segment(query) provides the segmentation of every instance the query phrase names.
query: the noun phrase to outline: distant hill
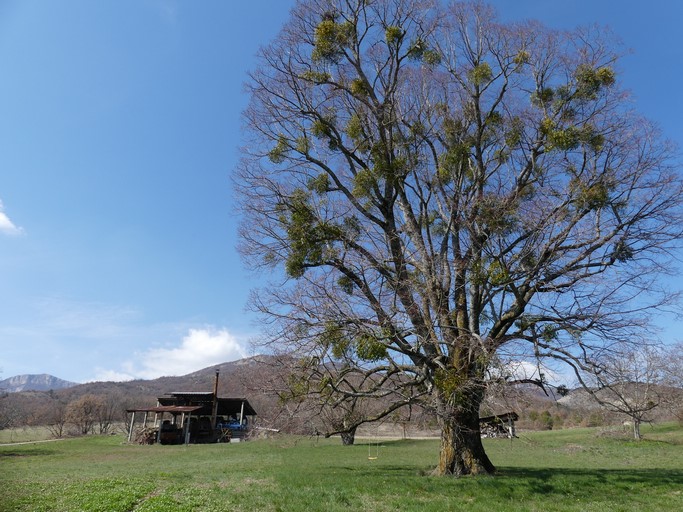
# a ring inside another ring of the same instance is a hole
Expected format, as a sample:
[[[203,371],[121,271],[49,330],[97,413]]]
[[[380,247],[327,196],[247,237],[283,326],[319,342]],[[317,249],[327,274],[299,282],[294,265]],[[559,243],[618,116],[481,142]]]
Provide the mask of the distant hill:
[[[58,389],[48,386],[48,390],[35,390],[36,386],[23,383],[15,377],[0,382],[4,389],[0,389],[0,420],[3,407],[16,413],[15,424],[49,424],[57,410],[87,394],[91,394],[105,397],[110,405],[119,411],[125,420],[125,409],[154,406],[158,402],[156,398],[172,392],[185,391],[200,391],[209,392],[213,390],[216,371],[220,371],[218,395],[223,397],[246,398],[257,412],[257,421],[260,426],[279,428],[288,428],[292,431],[310,431],[306,415],[284,408],[280,402],[276,385],[271,382],[283,368],[276,356],[257,356],[237,361],[221,363],[183,376],[166,376],[150,380],[139,379],[121,382],[89,382]]]
[[[121,414],[121,420],[125,419],[125,409],[154,406],[157,402],[157,398],[172,392],[187,391],[212,391],[215,383],[215,373],[219,371],[219,397],[246,398],[257,412],[256,425],[292,433],[307,434],[322,428],[319,408],[299,401],[283,402],[280,398],[292,359],[286,355],[252,357],[236,361],[221,363],[183,376],[166,376],[150,380],[134,380],[122,382],[89,382],[81,385],[64,381],[48,375],[29,375],[13,377],[0,382],[0,409],[14,410],[16,424],[49,425],[55,410],[87,394],[102,396]],[[543,412],[551,414],[556,427],[583,425],[599,413],[601,424],[611,420],[584,389],[571,390],[566,397],[544,392],[535,386],[522,385],[509,387],[505,386],[489,395],[482,407],[482,416],[512,411],[520,415],[519,427],[523,429],[548,428],[532,418],[532,412],[536,417]],[[411,412],[410,428],[419,430],[436,425],[428,411],[413,408]],[[373,424],[364,430],[375,436],[380,427]],[[672,414],[663,408],[655,419],[665,419]],[[677,390],[683,396],[683,391]]]
[[[673,387],[663,385],[647,384],[625,383],[618,386],[618,389],[632,400],[639,400],[642,404],[645,396],[654,401],[661,404],[660,410],[648,415],[659,420],[662,415],[666,416],[666,411],[664,406],[683,403],[683,390]],[[559,399],[557,403],[570,409],[600,410],[603,407],[593,398],[588,390],[580,388],[573,391],[566,396]],[[603,400],[607,402],[614,401],[614,396],[605,390],[599,390],[594,393]]]
[[[78,385],[78,383],[71,382],[63,380],[51,375],[46,374],[32,375],[20,375],[11,377],[0,381],[0,391],[9,392],[34,391],[39,391],[60,390]]]

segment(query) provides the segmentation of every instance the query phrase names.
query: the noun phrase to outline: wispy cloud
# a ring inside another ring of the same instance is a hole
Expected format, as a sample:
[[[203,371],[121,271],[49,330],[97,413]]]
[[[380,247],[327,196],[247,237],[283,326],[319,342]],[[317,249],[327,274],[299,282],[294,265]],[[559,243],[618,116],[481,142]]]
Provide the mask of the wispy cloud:
[[[109,304],[93,301],[82,301],[59,297],[44,297],[35,302],[35,307],[38,311],[41,326],[55,335],[96,341],[117,339],[132,334],[137,322],[142,317],[138,311],[129,307]]]
[[[0,233],[8,235],[14,235],[14,236],[22,234],[25,231],[20,227],[16,226],[4,211],[4,207],[2,202],[0,199]]]
[[[242,358],[248,355],[248,337],[237,335],[224,327],[208,326],[189,321],[166,322],[146,321],[144,312],[131,307],[92,301],[83,301],[61,297],[43,297],[22,305],[23,316],[14,316],[0,308],[0,340],[12,340],[0,356],[0,366],[15,368],[5,375],[25,373],[50,373],[59,377],[78,382],[93,381],[119,381],[156,378],[161,376],[182,375],[213,365]]]
[[[177,0],[150,0],[150,4],[158,13],[163,20],[168,24],[173,25],[177,22],[179,6]]]

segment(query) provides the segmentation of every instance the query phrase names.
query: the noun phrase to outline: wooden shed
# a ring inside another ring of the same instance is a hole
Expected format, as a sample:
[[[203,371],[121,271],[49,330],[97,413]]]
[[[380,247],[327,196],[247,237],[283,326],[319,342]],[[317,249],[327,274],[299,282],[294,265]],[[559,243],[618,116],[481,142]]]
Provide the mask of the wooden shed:
[[[479,417],[480,427],[482,437],[489,437],[493,438],[498,437],[506,437],[511,438],[516,437],[515,428],[515,423],[518,419],[517,413],[513,412],[509,412],[486,417]]]
[[[129,409],[127,411],[131,416],[128,432],[128,441],[132,440],[135,427],[136,415],[143,414],[143,428],[154,435],[154,441],[163,444],[200,443],[242,440],[246,437],[256,412],[246,398],[217,397],[218,373],[216,371],[216,384],[213,392],[173,392],[157,398],[157,405],[153,407]],[[154,414],[152,427],[146,427],[151,414]]]
[[[176,392],[163,397],[158,397],[158,404],[153,407],[130,409],[126,411],[132,414],[129,425],[128,440],[132,439],[137,414],[144,414],[143,427],[147,427],[149,416],[153,414],[153,428],[158,430],[157,442],[164,444],[171,444],[211,442],[244,439],[256,413],[246,398],[233,398],[217,397],[215,415],[213,409],[214,400],[211,393],[183,392]]]

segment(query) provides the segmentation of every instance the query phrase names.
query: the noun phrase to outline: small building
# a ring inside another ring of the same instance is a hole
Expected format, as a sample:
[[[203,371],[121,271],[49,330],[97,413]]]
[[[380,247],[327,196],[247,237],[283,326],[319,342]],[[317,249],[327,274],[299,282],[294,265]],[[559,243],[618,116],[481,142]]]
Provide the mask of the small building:
[[[216,384],[213,392],[174,392],[158,398],[157,405],[153,407],[128,409],[127,412],[132,414],[129,425],[128,442],[132,439],[135,426],[136,415],[143,414],[143,428],[150,437],[149,441],[164,444],[180,444],[237,441],[245,439],[256,412],[246,398],[229,398],[217,396],[218,372],[216,372]],[[151,413],[154,414],[152,428],[147,425]]]
[[[508,412],[502,414],[479,418],[481,437],[494,438],[506,437],[511,438],[516,437],[515,428],[515,423],[518,419],[517,413],[513,412]]]

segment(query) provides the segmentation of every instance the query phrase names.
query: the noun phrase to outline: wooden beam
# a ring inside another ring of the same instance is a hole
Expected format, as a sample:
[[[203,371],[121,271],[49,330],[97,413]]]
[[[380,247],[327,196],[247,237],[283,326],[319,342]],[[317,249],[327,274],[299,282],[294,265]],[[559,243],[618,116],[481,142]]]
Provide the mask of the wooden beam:
[[[135,414],[136,414],[133,410],[129,428],[128,437],[128,442],[130,442],[132,437],[134,423],[135,419]]]

